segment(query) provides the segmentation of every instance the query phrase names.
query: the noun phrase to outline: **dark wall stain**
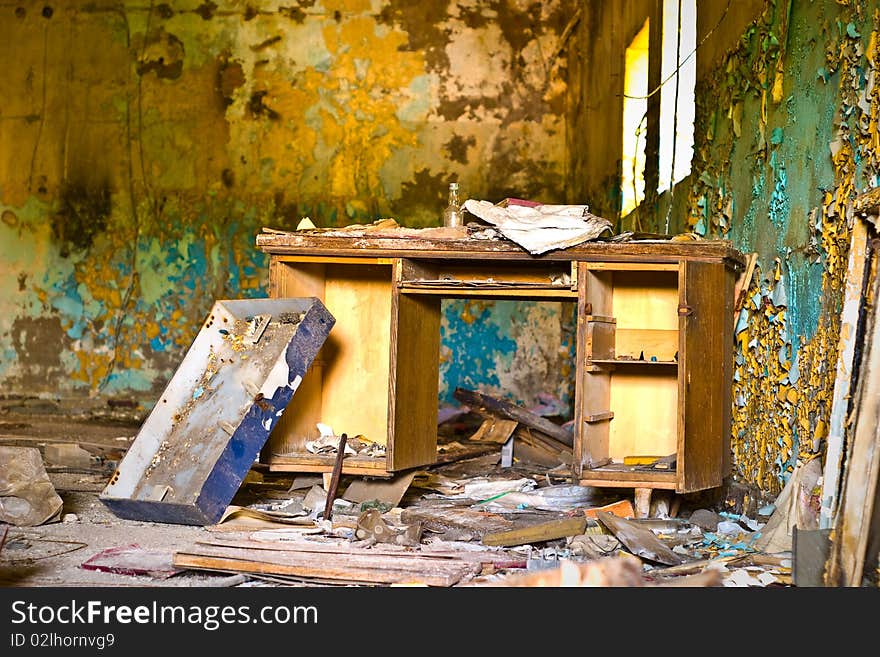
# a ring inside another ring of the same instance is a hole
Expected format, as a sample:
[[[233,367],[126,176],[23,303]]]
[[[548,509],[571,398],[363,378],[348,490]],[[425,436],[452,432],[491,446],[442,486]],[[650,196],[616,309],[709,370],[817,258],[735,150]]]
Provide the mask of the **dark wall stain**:
[[[18,275],[17,279],[19,291],[25,291],[26,288],[27,274],[23,272]]]
[[[224,168],[221,174],[221,180],[225,187],[229,188],[233,187],[235,183],[235,179],[234,172],[228,168]]]
[[[446,120],[453,121],[465,117],[473,119],[477,118],[475,110],[480,107],[490,110],[498,109],[502,104],[498,98],[488,97],[466,97],[453,100],[444,100],[438,105],[437,113]]]
[[[298,7],[282,7],[278,10],[280,14],[292,20],[297,23],[302,24],[305,20],[306,14],[301,7],[297,6]]]
[[[444,48],[450,39],[449,31],[437,26],[448,18],[448,2],[426,2],[416,3],[406,0],[392,0],[381,11],[376,20],[380,23],[397,26],[408,34],[408,43],[405,49],[409,51],[423,51],[428,68],[432,70],[446,70],[449,66],[449,61]]]
[[[211,19],[218,7],[215,3],[210,0],[205,1],[198,8],[194,11],[205,20]]]
[[[174,15],[174,11],[168,4],[164,3],[156,6],[156,13],[163,19],[171,19]]]
[[[233,96],[236,90],[244,84],[245,80],[245,76],[243,68],[240,62],[229,59],[230,53],[226,52],[220,55],[217,77],[217,89],[222,100],[223,110],[234,102]]]
[[[3,211],[0,215],[0,219],[6,224],[11,227],[15,227],[18,223],[18,218],[16,214],[12,211],[7,209]]]
[[[69,341],[63,330],[58,317],[41,317],[33,318],[17,317],[12,324],[10,332],[12,343],[18,355],[18,361],[23,371],[41,378],[44,384],[46,369],[61,368],[60,356],[63,350],[62,345],[66,345]]]
[[[426,169],[419,169],[411,181],[403,183],[400,198],[391,204],[392,215],[398,217],[417,216],[426,212],[436,214],[437,218],[436,226],[441,223],[442,208],[446,205],[449,181],[446,173],[440,173],[433,175]]]
[[[266,48],[272,45],[281,41],[282,37],[280,35],[276,35],[265,40],[258,44],[254,45],[250,47],[252,51],[257,52]]]
[[[163,30],[159,30],[155,35],[147,38],[147,48],[142,61],[138,63],[137,70],[138,74],[142,76],[150,71],[155,72],[158,77],[164,79],[178,79],[182,74],[185,51],[182,41],[174,35],[167,33]]]
[[[472,135],[466,138],[456,135],[445,144],[445,148],[448,155],[451,160],[464,164],[468,164],[467,153],[468,147],[476,145],[476,138]]]
[[[250,118],[258,118],[264,116],[272,120],[277,120],[281,117],[277,112],[268,107],[263,103],[263,99],[266,95],[268,91],[262,90],[253,93],[250,98],[247,104],[247,113]]]
[[[24,7],[17,7],[14,12],[14,13],[17,18],[22,19],[26,16],[26,11]]]
[[[246,5],[244,13],[244,21],[250,21],[258,15],[258,11],[251,5]]]
[[[53,236],[59,242],[61,257],[68,257],[72,251],[86,250],[91,246],[95,236],[106,229],[108,219],[112,210],[111,193],[108,185],[90,185],[68,182],[64,182],[60,191],[58,211],[53,214],[51,219]]]

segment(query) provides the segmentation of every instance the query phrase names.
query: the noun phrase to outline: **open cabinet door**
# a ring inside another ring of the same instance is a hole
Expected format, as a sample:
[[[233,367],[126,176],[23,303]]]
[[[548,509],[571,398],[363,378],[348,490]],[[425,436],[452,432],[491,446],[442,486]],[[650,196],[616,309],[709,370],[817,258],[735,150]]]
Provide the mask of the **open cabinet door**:
[[[681,405],[678,440],[677,491],[683,493],[720,486],[729,460],[724,456],[729,449],[733,332],[732,326],[734,273],[721,262],[683,261],[680,266],[679,284],[679,399],[688,401]]]
[[[388,471],[397,471],[434,463],[437,458],[437,430],[439,375],[440,317],[440,297],[399,294],[396,290],[393,297],[391,331],[391,386],[388,392],[389,416],[388,435],[395,438],[388,443],[387,466]]]

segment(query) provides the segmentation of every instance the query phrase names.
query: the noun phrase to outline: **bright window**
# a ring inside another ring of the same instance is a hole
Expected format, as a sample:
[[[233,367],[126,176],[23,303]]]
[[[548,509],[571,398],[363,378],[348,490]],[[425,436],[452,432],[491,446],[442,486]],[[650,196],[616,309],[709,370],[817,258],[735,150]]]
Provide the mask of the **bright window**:
[[[622,194],[621,216],[628,214],[644,199],[645,139],[647,123],[647,108],[649,49],[649,20],[646,20],[643,26],[633,39],[626,51],[624,83],[623,123]]]
[[[659,144],[659,169],[658,192],[664,191],[690,174],[694,139],[696,60],[696,0],[663,0],[662,69],[661,78],[664,82],[660,92],[661,98]]]

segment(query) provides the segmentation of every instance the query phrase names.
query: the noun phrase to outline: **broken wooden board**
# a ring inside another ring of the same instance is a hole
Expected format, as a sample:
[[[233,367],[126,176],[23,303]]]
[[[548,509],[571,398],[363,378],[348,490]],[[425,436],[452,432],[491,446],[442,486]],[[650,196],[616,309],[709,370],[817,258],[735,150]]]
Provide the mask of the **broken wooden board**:
[[[515,524],[498,514],[461,507],[444,507],[432,506],[430,507],[412,507],[404,509],[401,514],[401,522],[407,524],[418,521],[423,521],[425,530],[442,531],[449,529],[459,529],[468,531],[475,536],[480,537],[488,533],[511,530]]]
[[[456,399],[476,411],[486,415],[495,416],[511,420],[540,431],[570,447],[573,445],[573,435],[562,427],[521,407],[506,401],[497,399],[479,392],[457,387],[453,394]]]
[[[250,542],[246,548],[217,544],[198,544],[187,550],[175,552],[173,563],[177,568],[285,576],[309,580],[352,582],[376,585],[384,585],[408,583],[442,587],[453,586],[465,578],[480,573],[483,567],[477,563],[419,556],[411,553],[401,554],[374,553],[370,552],[338,554],[332,553],[304,552],[282,544],[275,544]]]
[[[598,520],[618,538],[625,547],[637,556],[656,562],[671,566],[683,563],[684,559],[659,540],[650,530],[642,528],[636,523],[601,510],[598,514]]]
[[[518,421],[494,417],[485,419],[474,434],[470,436],[469,441],[481,441],[502,444],[508,440],[518,425]]]
[[[318,298],[220,300],[214,303],[199,332],[99,499],[120,518],[207,526],[217,521],[236,493],[336,321]]]
[[[489,546],[508,547],[547,541],[583,534],[586,528],[587,521],[586,517],[576,517],[555,520],[530,526],[497,533],[483,535],[482,543]]]

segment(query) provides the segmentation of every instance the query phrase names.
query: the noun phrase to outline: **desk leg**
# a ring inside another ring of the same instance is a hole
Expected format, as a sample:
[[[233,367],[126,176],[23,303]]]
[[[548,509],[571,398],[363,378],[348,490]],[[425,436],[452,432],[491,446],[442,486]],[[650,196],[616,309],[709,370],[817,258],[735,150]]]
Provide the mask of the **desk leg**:
[[[648,518],[650,514],[650,508],[652,489],[650,488],[635,488],[634,494],[635,518]]]

